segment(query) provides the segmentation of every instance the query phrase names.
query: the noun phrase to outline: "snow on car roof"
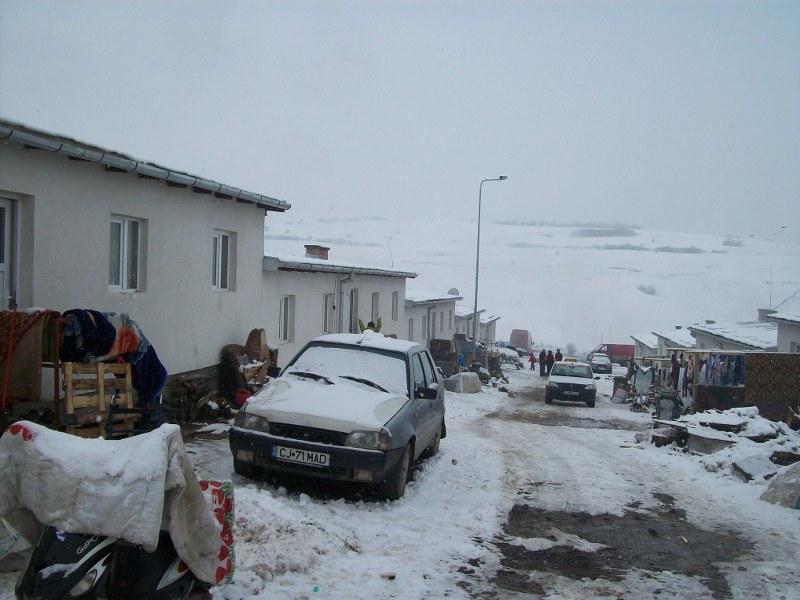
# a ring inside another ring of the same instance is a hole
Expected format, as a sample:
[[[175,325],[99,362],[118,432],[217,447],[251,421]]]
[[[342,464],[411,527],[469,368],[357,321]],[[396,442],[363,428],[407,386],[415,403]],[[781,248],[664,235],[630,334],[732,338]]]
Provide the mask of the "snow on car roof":
[[[316,337],[311,341],[316,342],[323,342],[372,348],[405,353],[420,344],[413,342],[386,337],[380,333],[371,331],[367,331],[361,334],[329,334]]]
[[[570,366],[582,366],[591,367],[588,363],[584,361],[580,361],[572,359],[566,359],[568,360],[557,361],[553,364],[556,365],[562,364]]]

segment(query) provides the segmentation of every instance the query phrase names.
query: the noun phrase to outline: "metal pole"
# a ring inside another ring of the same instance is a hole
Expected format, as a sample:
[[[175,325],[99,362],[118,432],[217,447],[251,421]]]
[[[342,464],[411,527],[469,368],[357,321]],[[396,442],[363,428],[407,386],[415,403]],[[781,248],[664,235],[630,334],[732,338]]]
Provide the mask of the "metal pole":
[[[474,306],[473,315],[473,363],[477,358],[477,343],[478,321],[478,312],[477,308],[478,304],[479,265],[480,247],[481,204],[482,202],[482,185],[488,181],[504,181],[508,176],[500,176],[496,178],[488,178],[480,180],[479,189],[478,218],[477,229],[476,256],[475,281]]]

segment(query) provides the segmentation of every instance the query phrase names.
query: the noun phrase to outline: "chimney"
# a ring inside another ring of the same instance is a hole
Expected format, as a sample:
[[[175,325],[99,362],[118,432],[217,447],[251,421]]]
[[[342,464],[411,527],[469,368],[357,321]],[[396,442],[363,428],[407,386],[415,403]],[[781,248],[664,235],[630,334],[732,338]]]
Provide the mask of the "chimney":
[[[328,254],[330,249],[331,248],[315,244],[306,244],[304,246],[306,250],[305,256],[308,258],[313,258],[325,260],[328,260]]]
[[[708,319],[704,322],[708,325],[712,325],[716,323],[715,320],[710,320]]]
[[[757,309],[758,313],[758,321],[762,322],[766,321],[766,317],[777,312],[775,309],[761,308]]]
[[[682,328],[682,326],[680,325],[676,325],[675,328],[677,330],[681,330]]]

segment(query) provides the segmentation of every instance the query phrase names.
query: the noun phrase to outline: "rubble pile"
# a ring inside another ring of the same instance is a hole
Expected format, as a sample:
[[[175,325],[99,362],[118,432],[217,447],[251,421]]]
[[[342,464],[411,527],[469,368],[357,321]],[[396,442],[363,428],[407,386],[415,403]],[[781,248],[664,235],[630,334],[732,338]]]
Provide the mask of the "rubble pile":
[[[672,444],[683,446],[690,452],[702,456],[701,460],[706,469],[713,472],[729,473],[747,482],[763,483],[796,463],[800,463],[800,433],[792,429],[786,423],[772,421],[761,416],[756,406],[730,409],[725,411],[711,410],[683,416],[674,421],[656,421],[660,426],[652,432],[651,441],[658,446]]]

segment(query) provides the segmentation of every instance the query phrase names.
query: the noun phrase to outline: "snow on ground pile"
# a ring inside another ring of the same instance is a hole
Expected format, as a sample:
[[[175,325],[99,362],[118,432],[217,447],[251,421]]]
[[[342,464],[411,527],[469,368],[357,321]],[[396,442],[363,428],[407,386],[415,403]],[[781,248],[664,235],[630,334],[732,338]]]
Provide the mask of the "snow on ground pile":
[[[235,583],[214,590],[215,597],[233,600],[254,597],[302,597],[317,593],[324,597],[384,597],[395,594],[405,597],[461,596],[462,592],[454,586],[453,573],[468,559],[488,552],[473,539],[491,537],[504,515],[495,509],[502,504],[502,456],[495,443],[470,431],[471,422],[494,407],[506,395],[487,388],[485,393],[472,395],[447,394],[447,435],[437,456],[422,462],[402,499],[394,502],[312,498],[304,493],[288,493],[284,488],[238,479],[236,547],[238,564]],[[395,573],[395,580],[382,574]]]

